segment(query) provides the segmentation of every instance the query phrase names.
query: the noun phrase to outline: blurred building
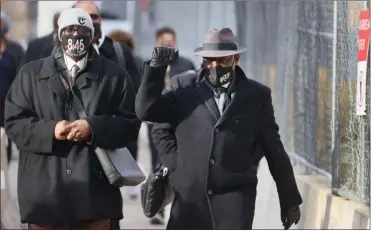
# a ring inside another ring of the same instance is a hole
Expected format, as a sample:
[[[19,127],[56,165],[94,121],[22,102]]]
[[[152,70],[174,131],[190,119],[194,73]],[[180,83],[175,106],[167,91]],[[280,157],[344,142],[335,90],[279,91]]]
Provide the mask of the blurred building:
[[[15,40],[20,42],[24,47],[29,39],[35,37],[36,33],[35,28],[37,20],[37,7],[38,1],[1,1],[1,10],[7,14],[9,18],[11,25],[10,31],[8,35],[9,39]]]

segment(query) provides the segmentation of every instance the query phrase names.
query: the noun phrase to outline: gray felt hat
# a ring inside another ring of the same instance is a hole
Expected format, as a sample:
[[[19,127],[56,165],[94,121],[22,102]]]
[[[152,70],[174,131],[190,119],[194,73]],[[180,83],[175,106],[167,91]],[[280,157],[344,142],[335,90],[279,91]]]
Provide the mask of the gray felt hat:
[[[213,28],[209,28],[207,32],[204,37],[203,46],[198,48],[194,50],[195,55],[206,57],[222,57],[229,56],[241,53],[247,49],[238,47],[237,42],[237,37],[235,36],[230,28],[223,28],[220,30]]]

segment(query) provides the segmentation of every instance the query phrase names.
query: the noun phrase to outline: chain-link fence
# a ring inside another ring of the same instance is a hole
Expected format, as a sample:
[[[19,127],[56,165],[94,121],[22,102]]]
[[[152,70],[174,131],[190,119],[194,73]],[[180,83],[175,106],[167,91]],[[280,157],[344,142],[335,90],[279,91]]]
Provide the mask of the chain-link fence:
[[[337,11],[337,57],[337,96],[335,101],[338,107],[336,107],[338,127],[339,145],[339,151],[340,155],[339,162],[339,194],[352,198],[359,198],[369,204],[370,196],[370,188],[369,184],[370,176],[370,116],[355,116],[356,100],[356,87],[357,65],[356,61],[357,57],[358,46],[357,41],[358,37],[359,15],[360,10],[364,9],[365,5],[363,1],[338,2]],[[366,98],[370,100],[370,82],[368,82],[366,91],[367,95]],[[370,78],[370,72],[368,72],[368,81]],[[371,101],[368,101],[368,107],[369,107]]]
[[[258,1],[236,2],[237,15],[247,15],[246,21],[238,23],[246,26],[238,26],[238,33],[248,48],[242,63],[250,77],[255,79],[271,87],[273,100],[275,105],[277,120],[281,128],[280,132],[288,151],[292,153],[293,157],[299,159],[312,169],[332,179],[333,192],[369,204],[370,196],[369,174],[370,170],[370,115],[361,117],[355,115],[357,63],[357,46],[359,11],[366,8],[365,1],[338,1],[314,0],[312,1]],[[367,94],[371,93],[368,87]]]

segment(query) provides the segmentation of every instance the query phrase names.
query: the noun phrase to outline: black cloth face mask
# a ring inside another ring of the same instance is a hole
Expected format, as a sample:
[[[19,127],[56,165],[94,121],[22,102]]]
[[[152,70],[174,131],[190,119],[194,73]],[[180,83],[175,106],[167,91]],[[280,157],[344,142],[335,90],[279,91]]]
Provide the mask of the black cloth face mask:
[[[91,42],[91,37],[88,35],[80,35],[76,36],[62,35],[61,38],[62,48],[65,54],[66,55],[72,59],[77,62],[83,58],[88,54],[88,50],[90,46]]]
[[[233,70],[232,66],[226,67],[224,67],[219,65],[207,69],[207,74],[209,81],[213,87],[219,87],[225,84],[230,82],[234,77],[235,76],[235,72]]]

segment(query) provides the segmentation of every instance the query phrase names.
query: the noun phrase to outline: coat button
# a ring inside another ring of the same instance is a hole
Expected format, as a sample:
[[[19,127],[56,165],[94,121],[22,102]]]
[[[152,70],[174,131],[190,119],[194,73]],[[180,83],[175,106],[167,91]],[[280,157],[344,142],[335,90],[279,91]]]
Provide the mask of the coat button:
[[[210,164],[214,165],[215,164],[215,160],[214,159],[210,159]]]
[[[219,133],[221,131],[217,128],[215,128],[215,133]]]
[[[208,190],[207,193],[208,195],[212,195],[213,191],[212,193],[212,190]]]
[[[69,169],[66,170],[66,171],[68,175],[71,175],[72,173],[73,172]]]

